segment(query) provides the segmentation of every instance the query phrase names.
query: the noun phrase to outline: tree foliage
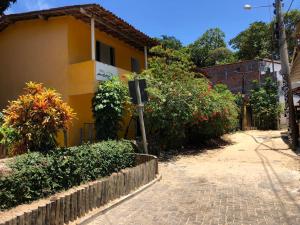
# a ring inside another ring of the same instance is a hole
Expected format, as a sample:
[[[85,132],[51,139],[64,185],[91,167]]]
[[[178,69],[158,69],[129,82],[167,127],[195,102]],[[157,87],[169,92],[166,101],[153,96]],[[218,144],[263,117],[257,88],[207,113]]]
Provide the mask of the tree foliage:
[[[271,77],[266,78],[264,83],[260,86],[257,81],[254,81],[254,87],[251,91],[250,100],[250,104],[252,109],[255,126],[259,129],[277,129],[277,122],[280,109],[278,98],[278,88],[277,83],[273,81]]]
[[[278,40],[275,40],[274,35],[275,20],[270,23],[260,22],[255,22],[251,24],[248,28],[240,33],[234,38],[229,42],[232,47],[237,50],[238,59],[243,60],[247,59],[264,58],[270,58],[273,52],[275,58],[279,59],[279,51]],[[284,20],[286,31],[288,47],[288,52],[291,59],[296,45],[296,40],[294,36],[297,24],[300,20],[300,11],[295,9],[290,11],[284,15]]]
[[[207,66],[210,66],[219,64],[223,64],[232,63],[236,61],[236,57],[234,53],[232,51],[225,47],[221,47],[210,51],[207,60]]]
[[[99,83],[96,92],[92,101],[93,109],[92,107],[93,115],[95,120],[96,134],[96,138],[100,140],[117,139],[117,133],[120,128],[122,124],[122,116],[123,116],[127,106],[130,104],[129,99],[127,86],[117,78],[113,78],[113,79]]]
[[[230,50],[226,48],[225,37],[225,33],[218,28],[213,28],[208,30],[202,35],[202,36],[189,46],[191,57],[196,66],[200,67],[211,66],[220,63],[228,61],[231,61],[232,56],[233,56],[231,51]]]
[[[168,48],[172,49],[177,50],[181,49],[183,46],[180,40],[173,36],[163,35],[162,34],[161,38],[157,38],[158,42],[162,45],[163,48]]]
[[[264,22],[253,22],[247,29],[243,31],[234,38],[229,42],[232,47],[238,51],[237,56],[238,54],[238,58],[243,60],[246,59],[265,58],[269,58],[271,53],[272,45],[270,41],[271,36],[269,23],[268,24]]]
[[[0,16],[3,15],[4,11],[10,7],[12,3],[13,4],[17,1],[15,0],[1,0],[0,3]]]
[[[11,140],[13,145],[13,152],[20,153],[18,152],[35,151],[47,151],[56,147],[56,136],[59,130],[67,130],[71,120],[76,116],[68,104],[63,102],[60,95],[55,90],[44,87],[43,84],[30,82],[26,84],[23,95],[19,96],[17,100],[9,102],[7,108],[3,111],[4,115],[4,123],[2,126],[2,131],[6,129],[9,135],[3,136],[6,138],[10,138],[15,134],[15,139]]]
[[[161,149],[179,148],[183,145],[189,143],[200,143],[210,138],[218,136],[234,128],[236,123],[237,109],[233,99],[233,95],[225,88],[214,89],[207,79],[202,77],[197,77],[193,71],[195,66],[191,61],[188,54],[183,51],[178,51],[171,49],[163,49],[160,45],[150,50],[155,56],[149,60],[149,69],[144,71],[141,76],[146,78],[148,83],[148,92],[150,100],[145,106],[145,119],[148,136],[150,140],[151,147],[157,147]]]
[[[293,54],[297,43],[297,41],[294,35],[296,30],[296,26],[300,21],[300,11],[295,9],[290,11],[284,15],[284,20],[286,31],[287,40],[288,48],[288,52],[290,57],[292,57]],[[279,49],[277,45],[276,48],[277,55],[279,55]]]

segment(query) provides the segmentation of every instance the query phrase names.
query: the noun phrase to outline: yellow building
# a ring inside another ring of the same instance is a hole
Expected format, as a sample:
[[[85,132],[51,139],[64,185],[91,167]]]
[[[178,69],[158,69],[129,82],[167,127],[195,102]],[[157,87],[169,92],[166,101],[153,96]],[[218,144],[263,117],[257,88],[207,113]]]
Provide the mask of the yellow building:
[[[77,145],[88,135],[85,129],[93,123],[91,107],[91,100],[98,82],[105,80],[112,76],[118,75],[122,77],[130,71],[139,71],[147,66],[147,49],[155,44],[152,39],[102,7],[94,4],[78,5],[4,16],[0,18],[0,109],[4,108],[10,100],[17,98],[20,94],[25,83],[29,81],[42,82],[45,86],[54,88],[61,93],[64,100],[70,104],[77,114],[77,118],[74,122],[67,136],[68,145]]]

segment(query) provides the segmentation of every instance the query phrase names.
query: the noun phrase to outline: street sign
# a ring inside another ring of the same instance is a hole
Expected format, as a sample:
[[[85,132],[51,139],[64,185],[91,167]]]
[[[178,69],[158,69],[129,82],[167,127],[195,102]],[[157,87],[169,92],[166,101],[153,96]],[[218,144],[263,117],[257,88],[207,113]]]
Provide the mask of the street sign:
[[[148,95],[146,90],[147,88],[146,80],[144,79],[140,79],[138,80],[141,94],[141,99],[142,103],[144,103],[148,101]],[[138,104],[137,96],[136,92],[135,81],[133,80],[128,82],[129,89],[129,93],[131,98],[132,103],[136,105]]]
[[[139,117],[140,128],[142,136],[143,141],[144,153],[148,154],[147,140],[146,135],[144,120],[143,111],[144,107],[144,103],[148,101],[148,95],[146,91],[147,86],[146,84],[146,80],[144,79],[138,79],[136,75],[134,79],[134,80],[128,82],[130,95],[131,96],[131,100],[136,106]]]

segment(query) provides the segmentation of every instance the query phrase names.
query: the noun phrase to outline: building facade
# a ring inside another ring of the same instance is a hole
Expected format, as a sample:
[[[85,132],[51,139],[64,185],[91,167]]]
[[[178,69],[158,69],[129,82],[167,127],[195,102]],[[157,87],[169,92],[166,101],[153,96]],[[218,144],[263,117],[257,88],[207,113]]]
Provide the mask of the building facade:
[[[5,108],[9,101],[19,97],[26,82],[31,81],[43,83],[47,87],[52,87],[62,94],[62,98],[73,108],[77,115],[77,119],[73,123],[71,128],[68,132],[67,139],[68,145],[74,145],[79,144],[85,127],[94,123],[91,106],[91,101],[98,83],[108,79],[112,76],[119,76],[126,80],[126,75],[132,71],[137,72],[145,68],[147,61],[147,49],[156,43],[152,39],[102,7],[94,4],[63,7],[26,13],[8,15],[0,18],[0,109]],[[60,135],[60,143],[62,136]]]
[[[235,63],[229,64],[219,65],[203,68],[200,69],[200,72],[206,76],[212,83],[214,85],[220,83],[224,84],[234,93],[241,93],[246,95],[246,96],[250,94],[250,91],[253,87],[252,83],[255,79],[260,83],[264,82],[265,78],[271,76],[278,84],[278,91],[279,101],[281,105],[285,104],[284,98],[284,94],[282,90],[283,83],[282,78],[280,74],[281,66],[280,62],[276,61],[272,61],[267,59],[259,59],[255,60],[247,60]],[[251,109],[247,109],[247,119],[246,126],[251,128]],[[286,126],[286,119],[283,113],[280,117],[280,126]]]

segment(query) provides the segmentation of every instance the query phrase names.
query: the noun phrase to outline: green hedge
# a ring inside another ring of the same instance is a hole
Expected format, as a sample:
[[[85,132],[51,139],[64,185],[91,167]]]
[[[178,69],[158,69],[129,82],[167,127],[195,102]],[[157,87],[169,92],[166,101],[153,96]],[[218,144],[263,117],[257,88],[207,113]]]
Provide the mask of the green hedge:
[[[101,177],[107,176],[124,168],[129,167],[134,165],[134,161],[133,148],[130,142],[126,141],[116,142],[118,141],[107,141],[96,144],[60,149],[44,154],[35,152],[19,156],[9,165],[12,170],[11,174],[0,179],[0,210],[6,209],[44,197],[48,196],[62,190],[77,186],[85,182],[94,180]]]

